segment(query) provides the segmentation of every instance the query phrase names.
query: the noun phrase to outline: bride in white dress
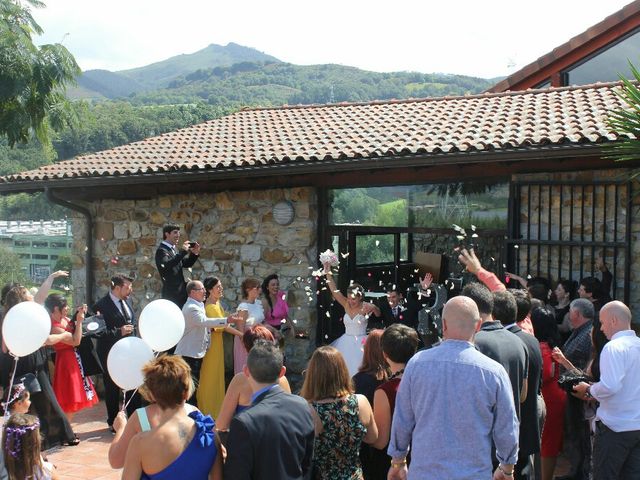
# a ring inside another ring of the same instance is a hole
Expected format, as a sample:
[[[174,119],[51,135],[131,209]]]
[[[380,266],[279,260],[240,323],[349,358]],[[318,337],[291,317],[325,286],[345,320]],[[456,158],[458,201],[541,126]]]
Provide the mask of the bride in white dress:
[[[364,302],[364,288],[358,284],[353,284],[348,287],[346,297],[338,290],[333,280],[329,264],[324,264],[324,272],[333,297],[345,310],[344,321],[345,333],[330,344],[341,352],[347,365],[350,376],[356,375],[362,362],[364,344],[367,336],[366,330],[369,316],[373,313],[376,317],[381,315],[379,308],[372,303]]]

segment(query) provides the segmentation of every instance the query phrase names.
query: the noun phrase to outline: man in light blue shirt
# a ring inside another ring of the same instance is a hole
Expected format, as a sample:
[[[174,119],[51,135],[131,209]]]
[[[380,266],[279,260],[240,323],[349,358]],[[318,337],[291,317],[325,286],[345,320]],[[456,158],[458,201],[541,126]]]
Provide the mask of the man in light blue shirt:
[[[482,322],[475,302],[468,297],[458,296],[448,301],[443,310],[443,341],[440,346],[420,352],[411,359],[407,365],[398,391],[392,425],[388,453],[392,458],[388,480],[424,480],[433,479],[478,480],[512,480],[518,449],[518,424],[509,377],[502,366],[475,349],[473,339]],[[492,472],[492,443],[495,444],[497,458],[501,464]],[[407,469],[406,458],[411,444],[411,465]]]

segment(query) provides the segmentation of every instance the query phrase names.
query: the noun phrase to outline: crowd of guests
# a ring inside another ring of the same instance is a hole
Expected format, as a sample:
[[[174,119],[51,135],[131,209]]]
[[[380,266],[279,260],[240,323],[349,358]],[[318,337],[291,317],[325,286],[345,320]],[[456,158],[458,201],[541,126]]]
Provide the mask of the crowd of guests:
[[[603,262],[597,263],[603,278],[586,277],[577,284],[562,280],[553,285],[544,278],[526,279],[513,273],[507,274],[522,288],[510,289],[483,267],[473,251],[461,250],[459,260],[478,281],[469,284],[442,309],[442,341],[425,348],[416,330],[419,306],[403,300],[401,291],[389,290],[386,304],[367,303],[362,287],[352,283],[344,294],[336,288],[329,265],[324,265],[325,280],[334,299],[344,308],[345,335],[311,353],[299,395],[292,395],[281,346],[283,335],[294,332],[285,295],[275,274],[264,279],[246,278],[240,286],[242,300],[234,311],[224,311],[222,282],[217,277],[185,281],[182,271],[197,262],[200,248],[197,242],[181,241],[178,226],[166,226],[155,259],[163,281],[163,296],[182,308],[186,331],[173,351],[164,352],[144,367],[144,383],[138,392],[122,392],[103,371],[108,426],[115,433],[108,454],[112,468],[123,468],[122,478],[337,479],[476,478],[553,480],[559,454],[565,453],[571,468],[567,479],[635,478],[640,475],[640,342],[631,328],[631,313],[625,305],[609,298],[611,276]],[[8,285],[3,292],[4,314],[22,300],[43,303],[51,315],[51,332],[43,348],[17,361],[16,379],[3,407],[10,415],[4,426],[2,449],[9,478],[57,478],[55,469],[42,458],[39,450],[55,444],[77,445],[79,440],[70,427],[74,413],[97,404],[97,394],[78,351],[83,341],[83,322],[89,310],[100,314],[104,324],[98,337],[96,357],[105,365],[109,351],[119,339],[136,334],[136,317],[130,298],[133,279],[124,275],[113,276],[110,291],[90,309],[79,305],[71,316],[65,297],[48,293],[54,279],[66,273],[56,271],[35,295],[20,285]],[[234,377],[226,387],[222,335],[233,335]],[[13,361],[3,344],[2,382],[6,385]],[[56,350],[53,383],[48,376],[49,346]],[[427,274],[417,286],[427,297],[432,278]]]

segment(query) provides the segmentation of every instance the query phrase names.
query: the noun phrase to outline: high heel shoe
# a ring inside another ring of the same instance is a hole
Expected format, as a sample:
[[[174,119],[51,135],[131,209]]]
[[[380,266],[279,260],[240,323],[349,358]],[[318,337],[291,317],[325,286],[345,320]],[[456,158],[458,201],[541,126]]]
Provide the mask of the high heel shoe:
[[[80,440],[78,436],[76,435],[73,436],[75,437],[71,440],[64,442],[63,445],[68,446],[77,446],[80,442]]]

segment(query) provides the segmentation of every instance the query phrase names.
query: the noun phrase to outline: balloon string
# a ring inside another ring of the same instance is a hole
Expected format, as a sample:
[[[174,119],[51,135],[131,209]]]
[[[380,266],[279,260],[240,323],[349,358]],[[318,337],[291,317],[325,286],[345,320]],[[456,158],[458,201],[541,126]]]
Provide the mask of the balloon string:
[[[133,399],[134,395],[137,393],[138,389],[139,388],[136,388],[131,395],[129,400],[125,403],[124,401],[126,398],[126,391],[123,390],[123,396],[124,394],[123,401],[123,405],[122,410],[124,411],[129,404]]]
[[[5,411],[3,416],[5,423],[10,414],[9,405],[9,401],[11,397],[11,393],[12,389],[18,362],[19,358],[10,353],[10,355],[14,356],[14,364],[12,372],[10,379],[9,386],[7,394],[7,399],[5,403]]]

